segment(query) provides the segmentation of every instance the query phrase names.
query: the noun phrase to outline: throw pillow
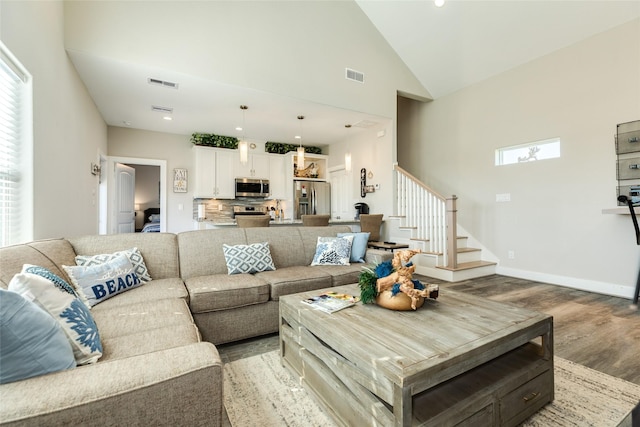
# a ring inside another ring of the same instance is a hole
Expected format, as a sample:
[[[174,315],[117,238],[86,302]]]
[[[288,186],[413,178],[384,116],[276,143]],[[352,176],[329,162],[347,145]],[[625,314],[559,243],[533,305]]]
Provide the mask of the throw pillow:
[[[276,270],[273,260],[270,253],[268,242],[256,243],[248,245],[231,245],[223,244],[223,251],[229,275],[243,273],[252,273]]]
[[[338,233],[337,236],[342,237],[350,235],[353,235],[353,240],[351,248],[350,262],[365,263],[364,257],[366,253],[370,232],[358,232],[356,233]]]
[[[0,369],[0,384],[7,383],[76,367],[76,363],[71,345],[62,329],[53,317],[32,302],[27,300],[20,295],[0,288],[0,334],[2,341],[0,348],[0,360],[2,360],[2,369]]]
[[[126,255],[123,253],[104,263],[90,266],[63,266],[78,291],[86,300],[90,308],[105,300],[118,294],[139,286],[142,284],[131,263]]]
[[[94,320],[88,308],[78,297],[75,291],[66,281],[45,268],[31,265],[25,264],[21,273],[14,276],[9,284],[8,289],[22,295],[25,299],[32,301],[47,312],[59,323],[66,335],[72,347],[76,362],[79,365],[96,362],[102,354],[102,347],[98,330]]]
[[[353,235],[341,237],[318,237],[316,251],[311,265],[349,265],[350,254],[353,240]]]
[[[153,280],[150,276],[142,255],[137,247],[134,248],[116,252],[112,254],[100,254],[91,256],[79,255],[75,257],[76,264],[80,266],[91,266],[105,263],[111,260],[117,256],[124,253],[126,255],[133,266],[135,272],[141,281],[145,282]]]

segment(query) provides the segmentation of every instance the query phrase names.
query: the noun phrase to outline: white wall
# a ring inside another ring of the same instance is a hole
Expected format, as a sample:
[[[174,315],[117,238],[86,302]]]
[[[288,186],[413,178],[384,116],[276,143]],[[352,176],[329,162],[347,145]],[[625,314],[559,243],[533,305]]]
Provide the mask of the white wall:
[[[420,107],[413,104],[400,106],[419,119],[412,125],[401,125],[403,137],[398,144],[398,157],[401,165],[441,193],[459,195],[459,223],[501,260],[499,272],[615,294],[631,295],[640,265],[640,248],[636,246],[630,215],[602,215],[601,210],[616,206],[616,159],[614,145],[616,124],[640,119],[640,20],[636,20]],[[495,148],[550,138],[561,137],[562,158],[500,167],[493,166]],[[511,202],[495,203],[497,193],[511,193]],[[507,259],[509,250],[515,251],[515,259]]]
[[[390,119],[384,121],[362,133],[358,133],[357,136],[346,138],[342,143],[332,145],[328,147],[329,160],[328,164],[329,168],[344,165],[344,155],[348,150],[352,155],[352,164],[351,181],[353,198],[351,205],[360,202],[366,203],[370,208],[370,213],[382,213],[387,217],[395,213],[394,199],[394,187],[393,160],[395,156],[395,134],[393,130],[393,123]],[[379,184],[380,188],[373,193],[369,193],[364,197],[360,197],[360,172],[362,168],[373,174],[373,178],[367,178],[367,185]],[[384,135],[378,136],[379,132]]]
[[[179,135],[109,126],[108,131],[108,156],[166,160],[167,162],[166,180],[167,186],[167,207],[166,211],[167,231],[174,233],[193,229],[193,164],[190,137],[185,135]],[[188,193],[173,193],[173,172],[175,168],[188,168]],[[182,204],[182,211],[178,208]]]
[[[106,153],[107,144],[106,126],[97,109],[67,56],[63,46],[64,26],[63,3],[58,1],[11,1],[1,0],[0,5],[0,36],[5,44],[16,56],[33,76],[34,170],[34,239],[98,233],[98,211],[97,200],[98,178],[90,173],[90,163],[99,163],[99,152]]]

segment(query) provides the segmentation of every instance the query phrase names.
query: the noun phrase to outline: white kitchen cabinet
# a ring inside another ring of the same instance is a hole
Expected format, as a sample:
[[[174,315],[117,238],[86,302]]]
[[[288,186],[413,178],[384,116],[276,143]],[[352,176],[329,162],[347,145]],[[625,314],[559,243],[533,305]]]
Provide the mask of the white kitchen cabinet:
[[[195,189],[194,194],[194,198],[205,198],[234,199],[235,195],[234,174],[233,167],[238,151],[225,149],[217,149],[208,147],[194,146],[193,149],[195,169],[194,180]]]
[[[287,184],[291,182],[287,177],[285,165],[286,163],[286,157],[282,155],[271,155],[269,158],[269,166],[270,194],[269,199],[288,199]]]
[[[241,165],[239,158],[239,153],[236,151],[236,158],[234,162],[234,176],[241,178],[250,178],[269,179],[270,169],[269,161],[271,160],[269,154],[253,153],[248,154],[248,161],[246,165]]]

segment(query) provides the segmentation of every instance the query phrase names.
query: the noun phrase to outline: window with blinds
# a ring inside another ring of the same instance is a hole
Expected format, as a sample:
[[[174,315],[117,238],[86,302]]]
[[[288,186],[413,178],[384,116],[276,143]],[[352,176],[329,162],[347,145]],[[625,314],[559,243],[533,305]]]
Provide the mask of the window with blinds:
[[[32,238],[32,177],[31,120],[31,76],[0,41],[0,246],[4,246],[22,242]]]

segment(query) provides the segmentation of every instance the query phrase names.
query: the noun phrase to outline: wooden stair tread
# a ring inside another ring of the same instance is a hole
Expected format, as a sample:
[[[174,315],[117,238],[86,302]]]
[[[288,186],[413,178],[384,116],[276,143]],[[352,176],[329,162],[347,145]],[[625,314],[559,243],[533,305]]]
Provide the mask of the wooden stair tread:
[[[401,229],[417,229],[417,227],[415,226],[402,226],[397,228]]]
[[[465,253],[481,251],[481,249],[477,248],[466,247],[464,248],[457,248],[457,253]]]
[[[471,261],[473,262],[459,263],[456,268],[442,266],[438,266],[435,268],[451,271],[458,271],[494,265],[498,264],[494,262],[484,261]]]
[[[406,218],[406,216],[395,215],[391,215],[387,217],[390,219],[399,219]]]
[[[409,240],[413,241],[428,242],[430,241],[430,239],[422,238],[410,238]]]

